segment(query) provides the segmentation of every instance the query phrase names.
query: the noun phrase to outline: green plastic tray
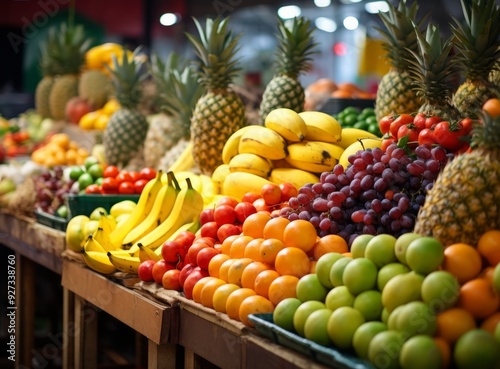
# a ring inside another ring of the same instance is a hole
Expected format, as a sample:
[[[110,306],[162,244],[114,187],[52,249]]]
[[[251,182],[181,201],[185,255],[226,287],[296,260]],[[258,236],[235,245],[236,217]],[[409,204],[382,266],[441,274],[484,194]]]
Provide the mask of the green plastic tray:
[[[53,215],[37,209],[36,211],[35,209],[35,215],[37,222],[44,225],[54,229],[62,231],[66,231],[67,223],[68,223],[67,219],[56,216]]]
[[[257,331],[264,336],[276,343],[300,353],[309,357],[315,361],[333,368],[344,369],[375,369],[372,365],[366,361],[356,357],[354,353],[346,352],[342,352],[333,348],[320,345],[314,342],[282,328],[273,323],[273,313],[267,314],[253,314],[249,315],[249,320],[253,322]]]
[[[88,216],[98,207],[102,207],[109,212],[112,206],[117,203],[124,200],[131,200],[137,203],[140,195],[112,195],[90,194],[82,194],[80,195],[68,195],[67,201],[70,217],[73,217],[79,215],[84,215]]]

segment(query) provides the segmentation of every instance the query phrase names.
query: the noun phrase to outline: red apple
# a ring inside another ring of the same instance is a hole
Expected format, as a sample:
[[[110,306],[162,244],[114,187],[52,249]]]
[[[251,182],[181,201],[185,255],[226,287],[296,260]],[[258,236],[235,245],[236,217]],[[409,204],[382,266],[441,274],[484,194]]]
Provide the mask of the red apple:
[[[219,228],[217,232],[217,237],[220,243],[221,243],[228,237],[232,235],[237,235],[241,234],[241,229],[238,225],[234,224],[225,224],[220,227]]]
[[[175,241],[176,241],[180,243],[187,248],[193,243],[196,237],[195,233],[194,233],[190,231],[182,231],[175,237]]]
[[[192,263],[187,263],[180,269],[179,280],[181,286],[183,285],[185,280],[190,273],[195,269],[196,265]]]
[[[201,237],[207,237],[216,238],[217,236],[217,231],[219,227],[219,225],[214,221],[203,224],[200,228],[200,233]]]
[[[234,208],[239,201],[235,198],[229,196],[225,196],[218,200],[215,207],[217,207],[216,208],[222,205],[228,205]]]
[[[153,278],[155,282],[161,285],[163,276],[166,271],[171,269],[175,269],[175,265],[171,263],[169,263],[164,260],[159,260],[153,265],[152,272]]]
[[[206,208],[208,209],[204,209],[201,211],[199,219],[200,219],[200,224],[203,225],[209,222],[213,222],[214,220],[214,209],[212,208]]]
[[[176,269],[172,269],[165,272],[162,279],[162,284],[163,288],[171,290],[180,291],[182,291],[182,286],[181,286],[179,277],[180,275],[180,270]]]
[[[203,242],[195,242],[190,247],[187,254],[191,263],[197,265],[197,255],[199,251],[205,248],[214,248]]]
[[[196,267],[188,276],[185,280],[183,286],[182,284],[184,294],[186,298],[191,299],[192,299],[192,294],[194,286],[198,280],[202,279],[201,278],[209,276],[208,271],[202,269],[198,267]]]
[[[237,215],[237,219],[239,223],[243,223],[246,218],[250,215],[257,212],[256,208],[255,207],[252,203],[248,202],[241,202],[236,205],[235,210]]]
[[[188,246],[187,248],[179,242],[174,240],[168,240],[163,243],[162,247],[161,252],[163,259],[167,262],[176,264],[184,258],[187,253]]]
[[[262,195],[258,192],[248,192],[244,194],[241,200],[241,202],[246,202],[253,203],[256,199],[261,198],[262,198]]]
[[[75,96],[68,101],[66,105],[66,109],[65,110],[67,119],[72,123],[78,124],[82,116],[92,111],[92,108],[88,102],[84,99],[78,96]]]
[[[233,207],[234,206],[227,205],[223,205],[217,206],[214,210],[214,220],[217,224],[219,227],[224,224],[234,224],[237,218],[237,214],[235,209],[237,204]]]
[[[262,197],[268,205],[275,205],[281,202],[281,190],[278,184],[274,183],[267,183],[262,186],[262,187],[260,192],[262,196]]]
[[[269,211],[269,206],[266,202],[264,198],[259,198],[254,201],[253,204],[257,211]]]
[[[220,251],[214,248],[210,247],[207,247],[202,249],[197,253],[196,262],[196,263],[201,269],[208,270],[208,265],[213,256],[214,256],[220,253]]]
[[[217,241],[217,239],[213,237],[210,237],[206,236],[204,237],[200,237],[196,239],[193,243],[204,243],[212,247],[214,247],[214,246]]]
[[[141,281],[148,282],[150,282],[155,281],[154,280],[152,272],[153,267],[156,262],[153,260],[146,260],[139,265],[138,271],[138,275]]]
[[[289,183],[280,183],[279,186],[281,190],[281,202],[288,202],[291,197],[295,197],[298,195],[298,191],[296,187],[293,184]]]

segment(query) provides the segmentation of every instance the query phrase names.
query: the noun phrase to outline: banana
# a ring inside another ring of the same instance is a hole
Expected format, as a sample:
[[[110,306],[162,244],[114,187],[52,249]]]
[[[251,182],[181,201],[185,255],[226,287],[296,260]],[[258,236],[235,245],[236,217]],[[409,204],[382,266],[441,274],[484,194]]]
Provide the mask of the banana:
[[[242,136],[239,143],[238,150],[239,153],[251,153],[256,154],[271,160],[278,160],[286,157],[286,142],[283,137],[273,130],[262,126],[254,125],[249,127]]]
[[[110,241],[115,248],[120,248],[123,240],[127,234],[147,216],[153,207],[157,193],[163,187],[161,179],[163,173],[162,170],[158,170],[156,177],[148,182],[141,193],[137,205],[120,227],[116,228],[110,235]]]
[[[107,253],[108,259],[115,268],[120,271],[125,273],[136,274],[141,263],[141,261],[138,256],[125,255],[121,253],[113,253],[113,250]]]
[[[129,232],[122,241],[122,247],[127,248],[131,246],[146,234],[150,232],[168,217],[173,207],[178,192],[172,182],[173,173],[168,171],[168,176],[170,179],[168,183],[163,185],[157,195],[153,206],[146,218]]]
[[[271,172],[269,179],[272,182],[277,184],[286,183],[290,183],[294,185],[298,189],[299,189],[308,183],[316,183],[320,181],[318,176],[310,172],[303,170],[295,168],[274,168]]]
[[[110,274],[116,271],[115,267],[110,261],[106,253],[95,251],[85,251],[83,248],[81,252],[86,265],[90,268],[99,273],[104,274]]]
[[[342,139],[337,144],[345,149],[351,145],[352,143],[356,142],[361,139],[367,138],[380,139],[375,135],[365,130],[354,128],[342,128]]]
[[[266,179],[251,173],[243,172],[233,172],[228,175],[223,183],[223,187],[222,194],[226,196],[231,196],[239,200],[248,192],[256,192],[260,193],[262,186],[266,184],[270,183],[270,181]]]
[[[199,217],[196,217],[193,221],[185,224],[181,226],[173,233],[170,236],[167,240],[174,240],[181,232],[188,231],[194,233],[196,233],[200,228],[200,226]],[[157,256],[161,256],[161,251],[162,247],[158,247],[153,251]]]
[[[305,111],[298,114],[304,121],[307,127],[307,131],[305,139],[311,141],[321,141],[335,143],[340,142],[343,133],[341,125],[335,118],[328,114],[317,111]]]
[[[161,258],[162,260],[161,251],[159,255],[154,252],[157,250],[153,250],[148,247],[144,246],[143,245],[139,243],[138,245],[139,249],[139,253],[138,256],[141,262],[143,262],[147,260],[150,260],[159,261]],[[161,247],[156,248],[161,250]]]
[[[218,166],[217,166],[213,172],[211,177],[214,185],[214,193],[217,194],[222,194],[222,189],[224,181],[230,172],[228,164],[222,164]]]
[[[198,174],[195,173],[190,171],[181,171],[179,172],[173,172],[175,177],[175,178],[179,184],[180,189],[181,188],[186,186],[186,178],[190,178],[191,184],[193,188],[197,191],[201,193],[202,191],[202,182]]]
[[[202,195],[192,187],[190,179],[186,178],[187,186],[181,189],[177,196],[172,210],[169,215],[165,220],[149,233],[139,239],[134,245],[141,243],[141,244],[154,250],[158,247],[162,245],[164,241],[168,239],[178,228],[187,223],[191,222],[196,218],[198,218],[204,206]]]
[[[228,164],[230,172],[245,172],[254,174],[264,178],[267,178],[272,168],[271,164],[269,160],[259,155],[251,153],[241,153],[233,157]]]
[[[286,140],[290,142],[299,142],[305,139],[307,132],[307,126],[303,119],[298,113],[291,109],[285,108],[277,108],[268,113],[264,122],[265,127],[272,129],[278,133]]]
[[[89,234],[87,237],[86,241],[84,242],[83,249],[88,252],[89,251],[94,251],[98,252],[105,253],[107,252],[101,244],[94,238],[93,234]],[[97,230],[93,233],[96,234]]]
[[[333,144],[316,141],[305,141],[288,145],[288,154],[285,160],[289,163],[292,167],[309,171],[315,173],[320,173],[326,171],[331,171],[337,163],[338,159],[342,153],[343,149]]]
[[[222,160],[223,164],[228,164],[232,157],[233,157],[239,153],[238,149],[240,140],[242,136],[251,126],[244,126],[233,133],[226,141],[223,148],[222,153]]]
[[[369,148],[372,149],[377,147],[381,147],[382,143],[381,138],[366,138],[360,139],[356,141],[346,148],[343,153],[339,160],[339,164],[341,164],[345,169],[350,164],[348,160],[349,156],[356,154],[360,150],[364,150]]]
[[[193,149],[193,142],[190,140],[188,144],[184,150],[171,165],[168,169],[168,171],[177,172],[186,171],[191,169],[195,167],[194,157],[192,153]]]

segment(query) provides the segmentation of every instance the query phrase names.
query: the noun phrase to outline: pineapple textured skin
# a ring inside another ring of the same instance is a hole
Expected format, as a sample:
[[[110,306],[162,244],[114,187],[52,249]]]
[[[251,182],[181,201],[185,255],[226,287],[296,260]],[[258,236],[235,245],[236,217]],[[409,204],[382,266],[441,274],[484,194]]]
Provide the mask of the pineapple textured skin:
[[[412,79],[407,71],[402,71],[392,68],[382,78],[377,91],[377,95],[375,105],[375,109],[379,118],[392,114],[412,113],[418,111],[418,110],[422,104],[420,100],[412,89]]]
[[[304,104],[305,94],[303,86],[295,79],[285,75],[274,77],[270,82],[269,82],[263,94],[261,109],[261,116],[266,116],[271,111],[277,108],[287,108],[293,110],[298,113],[304,111]]]
[[[50,92],[53,86],[54,82],[54,78],[51,76],[44,76],[41,81],[37,84],[35,94],[35,104],[37,113],[41,115],[44,118],[51,118],[50,107]]]
[[[73,97],[78,95],[78,87],[79,79],[77,75],[66,74],[56,77],[53,85],[51,90],[49,99],[51,116],[54,120],[65,120],[66,116],[66,105],[69,100]]]

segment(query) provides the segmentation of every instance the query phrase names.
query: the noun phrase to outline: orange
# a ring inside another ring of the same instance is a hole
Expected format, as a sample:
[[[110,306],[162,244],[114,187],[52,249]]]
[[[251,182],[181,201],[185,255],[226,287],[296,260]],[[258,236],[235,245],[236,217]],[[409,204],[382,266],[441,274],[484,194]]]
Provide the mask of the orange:
[[[496,266],[500,261],[500,230],[491,230],[484,233],[480,238],[478,242],[477,249],[480,254],[486,259],[491,266]]]
[[[241,302],[239,309],[239,320],[243,323],[248,326],[255,326],[248,318],[249,314],[253,314],[272,313],[274,310],[274,306],[271,301],[262,296],[256,295],[245,297],[245,299]]]
[[[255,261],[261,261],[260,254],[260,246],[261,244],[264,240],[264,238],[255,238],[257,239],[252,239],[246,246],[244,252],[244,257],[253,259]]]
[[[349,251],[347,243],[343,238],[337,235],[331,234],[322,237],[318,239],[312,250],[312,255],[314,260],[318,260],[321,256],[329,252],[333,252],[344,253]]]
[[[276,306],[279,302],[286,298],[292,297],[297,298],[296,288],[299,278],[289,275],[283,275],[273,280],[269,286],[268,293],[268,297],[271,302]]]
[[[283,241],[283,234],[285,227],[291,222],[287,218],[281,217],[276,217],[268,221],[264,227],[263,232],[263,237],[267,239],[270,238],[274,238]]]
[[[495,268],[491,266],[484,268],[479,276],[479,277],[484,278],[491,284],[493,285],[494,283],[493,278],[494,280],[494,276]]]
[[[268,298],[269,287],[273,280],[274,280],[280,276],[277,271],[271,269],[267,270],[264,270],[257,274],[255,278],[254,285],[254,290],[257,294],[262,296]]]
[[[490,98],[483,104],[482,109],[485,111],[494,118],[500,116],[500,99],[496,98]]]
[[[310,261],[305,251],[299,248],[295,247],[286,247],[277,253],[275,264],[275,268],[277,272],[281,275],[291,275],[295,276],[299,278],[309,273],[310,269]]]
[[[198,302],[196,303],[201,303],[201,292],[206,283],[211,280],[215,279],[217,278],[213,277],[207,276],[209,277],[204,277],[198,280],[193,287],[192,296],[193,301]]]
[[[482,267],[482,261],[479,252],[472,246],[462,243],[455,243],[445,248],[444,253],[444,259],[442,265],[442,269],[449,272],[455,276],[460,284],[464,284],[466,282],[471,280],[480,274]]]
[[[310,274],[314,274],[316,272],[316,268],[317,260],[311,260],[310,263],[310,270],[309,272]]]
[[[244,256],[244,251],[246,246],[249,242],[253,240],[253,238],[249,236],[240,235],[239,237],[234,240],[231,244],[229,252],[229,256],[232,258],[243,258]]]
[[[271,218],[271,214],[267,211],[259,211],[256,213],[252,214],[246,218],[242,226],[242,231],[243,235],[250,236],[254,238],[263,238],[263,231],[266,224]]]
[[[202,305],[209,308],[213,308],[213,296],[215,292],[218,288],[219,287],[227,283],[221,279],[217,278],[214,278],[214,279],[207,281],[204,285],[201,291],[200,296],[200,301]]]
[[[240,288],[240,287],[234,284],[227,283],[222,285],[216,289],[214,293],[212,302],[214,310],[222,313],[226,313],[226,304],[228,296],[234,291]]]
[[[254,262],[252,259],[248,258],[243,258],[241,259],[236,259],[230,266],[228,270],[228,280],[227,278],[228,283],[232,283],[237,285],[241,287],[241,280],[242,274],[245,268],[249,265]]]
[[[254,261],[254,262],[245,267],[242,273],[241,278],[241,287],[254,289],[255,279],[260,272],[271,269],[269,265],[258,261]]]
[[[233,235],[229,236],[225,239],[224,240],[221,245],[221,253],[228,255],[230,254],[230,249],[233,241],[240,237],[240,235]]]
[[[500,311],[498,311],[493,314],[487,318],[481,323],[480,328],[485,330],[489,332],[494,335],[495,330],[497,325],[500,324]]]
[[[269,239],[265,239],[260,245],[259,249],[260,261],[261,261],[270,265],[274,265],[277,253],[284,248],[285,248],[285,244],[281,241],[277,239],[271,238]]]
[[[443,311],[436,316],[437,330],[435,336],[444,339],[448,344],[452,345],[466,332],[477,328],[475,320],[472,314],[468,311],[462,308],[455,307]]]
[[[286,246],[291,247],[296,247],[301,249],[306,252],[310,251],[316,243],[317,238],[317,234],[316,229],[311,222],[302,219],[298,219],[290,222],[285,228],[283,234],[283,241]]]
[[[449,343],[447,341],[440,337],[434,337],[433,339],[434,341],[437,345],[440,351],[441,355],[442,363],[441,368],[448,368],[451,358],[451,347]]]
[[[231,318],[236,320],[240,320],[239,315],[239,309],[241,304],[244,299],[257,293],[254,290],[246,288],[239,288],[228,295],[226,302],[226,314]]]
[[[458,302],[459,306],[467,310],[477,319],[485,319],[497,311],[500,305],[500,297],[498,293],[490,283],[485,278],[477,278],[467,282],[461,286],[459,300]]]
[[[228,274],[229,268],[232,264],[234,262],[239,259],[234,259],[230,258],[223,262],[222,263],[219,269],[219,276],[218,278],[222,279],[227,282],[228,282]]]
[[[215,255],[211,258],[208,267],[208,271],[210,276],[219,278],[219,274],[220,268],[223,262],[229,259],[230,259],[229,255],[223,253]]]

